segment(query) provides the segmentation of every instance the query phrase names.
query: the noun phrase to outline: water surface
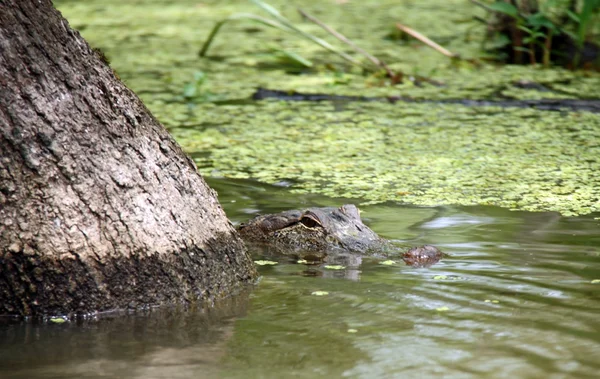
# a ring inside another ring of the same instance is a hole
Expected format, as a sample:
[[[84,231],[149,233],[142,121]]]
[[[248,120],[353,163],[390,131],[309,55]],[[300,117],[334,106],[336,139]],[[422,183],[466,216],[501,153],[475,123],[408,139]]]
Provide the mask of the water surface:
[[[0,329],[0,378],[74,378],[89,377],[166,378],[393,377],[443,377],[456,378],[485,377],[595,377],[600,370],[600,328],[596,318],[600,309],[600,285],[591,282],[600,278],[600,242],[599,221],[592,216],[565,218],[553,213],[514,212],[494,207],[411,207],[385,204],[362,207],[362,216],[377,233],[405,245],[435,244],[451,256],[431,268],[411,268],[402,264],[383,266],[377,260],[363,259],[360,266],[337,271],[282,260],[277,266],[259,267],[262,277],[254,291],[228,299],[213,309],[164,309],[57,324],[1,324]],[[303,206],[332,206],[349,200],[310,195],[290,195],[288,189],[243,181],[212,179],[209,183],[218,190],[221,202],[233,222],[242,222],[258,212],[272,212]],[[329,292],[324,296],[312,295],[317,291]]]

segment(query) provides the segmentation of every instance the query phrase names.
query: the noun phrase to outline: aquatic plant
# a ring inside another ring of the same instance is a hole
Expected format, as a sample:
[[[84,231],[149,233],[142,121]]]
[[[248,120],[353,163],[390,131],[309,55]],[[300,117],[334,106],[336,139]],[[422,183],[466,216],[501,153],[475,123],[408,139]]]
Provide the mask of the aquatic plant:
[[[178,96],[176,100],[182,100],[187,104],[189,108],[193,108],[198,103],[213,101],[219,99],[211,91],[207,89],[206,83],[207,77],[203,71],[195,71],[191,80],[185,83],[180,96]]]
[[[581,66],[589,68],[600,68],[600,47],[597,42],[591,41],[593,34],[592,30],[593,20],[597,19],[600,13],[600,0],[564,1],[549,0],[542,2],[535,1],[497,0],[491,4],[483,3],[477,0],[470,1],[493,14],[491,20],[479,20],[485,22],[488,27],[488,39],[493,39],[494,43],[493,50],[501,52],[498,56],[512,63],[522,64],[528,62],[535,65],[540,62],[547,67],[552,63],[563,65],[572,68],[576,68]]]
[[[308,40],[337,55],[350,63],[370,72],[373,68],[360,61],[324,40],[310,33],[304,31],[291,22],[272,6],[265,2],[258,0],[250,0],[255,4],[270,15],[273,19],[265,18],[254,14],[246,13],[242,13],[234,14],[218,22],[213,28],[199,52],[200,57],[206,56],[207,52],[218,32],[224,24],[230,21],[246,19],[260,23],[266,26],[272,27]],[[388,66],[381,60],[368,53],[357,46],[351,41],[333,29],[309,14],[299,9],[299,11],[303,17],[317,24],[339,40],[348,45],[360,54],[366,57],[376,68],[385,70],[388,77],[393,78],[395,82],[401,82],[402,78],[402,74],[392,72]],[[284,51],[285,57],[290,59],[307,67],[312,67],[312,62],[296,54]]]

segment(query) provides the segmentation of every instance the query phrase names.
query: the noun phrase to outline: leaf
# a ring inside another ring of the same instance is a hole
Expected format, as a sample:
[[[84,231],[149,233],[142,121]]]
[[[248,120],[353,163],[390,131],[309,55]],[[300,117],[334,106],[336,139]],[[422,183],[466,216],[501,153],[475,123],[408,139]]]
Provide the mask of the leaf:
[[[67,320],[65,318],[61,317],[53,317],[49,319],[52,323],[61,324],[66,322]]]
[[[329,294],[329,292],[325,291],[315,291],[311,293],[311,295],[318,296],[325,296]]]
[[[347,267],[340,265],[327,265],[323,267],[326,269],[333,270],[343,270]]]
[[[278,58],[283,61],[288,62],[300,66],[309,68],[313,67],[313,63],[310,61],[293,52],[285,50],[279,49],[272,49],[278,54]]]
[[[566,12],[567,16],[573,20],[575,22],[579,24],[580,23],[580,19],[579,15],[575,13],[570,10],[566,10]]]
[[[282,16],[277,9],[276,9],[270,5],[262,1],[258,0],[253,0],[251,1],[264,10],[268,13],[277,18]]]
[[[518,18],[519,14],[518,9],[514,6],[512,4],[504,2],[505,1],[498,1],[494,3],[489,5],[488,8],[496,12],[502,13],[510,16],[514,18]]]
[[[382,261],[378,263],[381,265],[386,265],[390,266],[396,264],[396,261],[390,260],[385,260],[387,261]]]
[[[526,32],[526,33],[531,34],[535,32],[531,29],[523,25],[519,25],[521,26],[518,26],[518,30],[519,29]]]
[[[186,83],[183,89],[183,96],[186,98],[193,98],[196,94],[196,87],[195,83]]]
[[[450,310],[450,308],[446,306],[444,306],[436,308],[436,311],[440,312],[444,312]]]
[[[554,33],[558,33],[558,29],[556,25],[548,18],[542,13],[539,12],[532,15],[527,16],[526,20],[528,25],[532,27],[536,30],[540,30],[543,26]]]
[[[195,71],[193,74],[194,79],[197,84],[200,85],[204,82],[206,78],[206,74],[202,71]]]

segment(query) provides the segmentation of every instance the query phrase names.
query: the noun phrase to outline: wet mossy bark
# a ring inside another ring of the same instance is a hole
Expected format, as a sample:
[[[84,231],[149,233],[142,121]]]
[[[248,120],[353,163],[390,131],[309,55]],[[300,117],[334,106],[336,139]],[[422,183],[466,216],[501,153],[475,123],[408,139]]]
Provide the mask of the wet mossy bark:
[[[3,0],[0,4],[0,177],[0,314],[36,315],[96,311],[169,303],[213,299],[223,296],[255,278],[256,272],[243,244],[231,226],[212,191],[197,173],[194,164],[131,91],[118,80],[110,68],[66,22],[48,0]]]

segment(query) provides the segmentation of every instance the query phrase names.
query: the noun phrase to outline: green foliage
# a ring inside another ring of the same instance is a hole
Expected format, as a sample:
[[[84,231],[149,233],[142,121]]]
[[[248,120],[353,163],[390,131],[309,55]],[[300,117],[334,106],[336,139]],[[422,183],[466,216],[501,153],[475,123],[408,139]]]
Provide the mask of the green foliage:
[[[304,58],[298,54],[291,51],[277,48],[272,48],[271,50],[273,54],[281,64],[291,66],[298,69],[309,68],[313,67],[313,63],[310,61]]]
[[[509,3],[502,1],[496,1],[495,3],[491,4],[488,8],[493,11],[505,14],[514,18],[517,18],[519,15],[518,9],[513,5]]]
[[[549,66],[553,57],[567,57],[567,51],[561,51],[557,49],[569,50],[569,45],[575,45],[576,53],[568,58],[568,65],[574,67],[579,66],[581,55],[585,42],[591,34],[592,21],[597,17],[600,9],[600,0],[581,0],[578,8],[570,9],[572,2],[547,1],[543,2],[515,2],[516,6],[503,0],[497,0],[491,4],[486,4],[473,1],[490,12],[506,17],[497,17],[491,25],[493,29],[498,30],[500,35],[505,36],[504,40],[509,39],[513,50],[528,53],[531,63],[537,63],[539,54],[541,51],[543,66]],[[553,39],[557,36],[569,37],[557,47],[553,47]],[[494,40],[494,45],[501,48],[507,44],[498,44],[498,36]],[[513,27],[524,33],[513,33]],[[563,15],[568,17],[559,17]]]
[[[187,107],[193,108],[195,104],[205,102],[210,102],[219,98],[209,91],[206,87],[207,75],[202,71],[195,71],[193,74],[193,79],[186,83],[183,88],[180,98],[189,105]]]

